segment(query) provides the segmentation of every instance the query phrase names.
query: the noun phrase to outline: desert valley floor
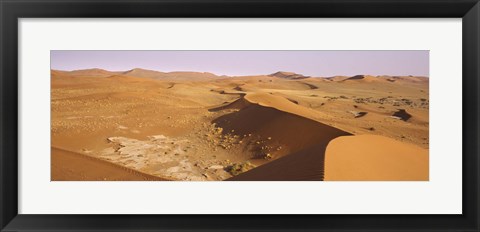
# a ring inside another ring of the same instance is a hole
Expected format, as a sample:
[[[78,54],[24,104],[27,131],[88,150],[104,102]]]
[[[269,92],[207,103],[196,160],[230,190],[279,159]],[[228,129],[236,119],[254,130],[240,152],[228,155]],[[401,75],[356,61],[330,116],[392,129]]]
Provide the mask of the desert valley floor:
[[[122,72],[113,72],[100,69],[71,71],[51,70],[51,177],[52,181],[71,180],[191,180],[195,181],[218,180],[429,180],[429,107],[428,78],[411,76],[339,76],[323,78],[309,77],[287,72],[279,72],[269,75],[229,77],[197,72],[161,72],[139,69]]]

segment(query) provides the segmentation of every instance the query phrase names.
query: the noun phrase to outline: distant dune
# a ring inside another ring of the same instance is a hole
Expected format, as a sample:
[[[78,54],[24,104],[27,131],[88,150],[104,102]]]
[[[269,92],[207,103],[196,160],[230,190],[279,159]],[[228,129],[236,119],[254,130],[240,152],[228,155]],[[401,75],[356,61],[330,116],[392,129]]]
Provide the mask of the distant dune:
[[[350,76],[334,76],[330,77],[325,77],[324,79],[331,81],[342,81],[346,79],[350,78]]]
[[[92,69],[78,70],[70,71],[52,70],[52,75],[58,76],[83,77],[107,77],[115,75],[122,75],[138,77],[143,78],[160,79],[169,80],[190,80],[191,78],[195,78],[198,80],[207,80],[215,78],[219,78],[220,77],[212,73],[204,72],[190,72],[186,71],[178,72],[161,72],[157,71],[138,68],[133,69],[126,71],[109,71],[101,69],[96,68]]]
[[[122,74],[139,77],[148,78],[158,79],[181,80],[188,80],[191,78],[195,78],[198,80],[202,79],[203,80],[207,79],[218,78],[218,76],[212,73],[204,72],[161,72],[150,70],[136,68],[125,72]]]
[[[341,81],[363,81],[367,82],[378,81],[383,81],[383,79],[380,79],[373,76],[365,75],[357,75],[350,77],[343,80]]]
[[[415,83],[427,83],[429,82],[429,78],[428,77],[418,76],[379,76],[379,78],[383,78],[392,81],[401,81]]]
[[[257,77],[261,78],[272,77],[280,78],[290,80],[298,80],[312,78],[312,77],[292,72],[280,71],[268,75],[252,76],[229,76],[225,75],[219,76],[212,73],[206,72],[181,71],[169,72],[164,72],[139,68],[135,68],[127,71],[112,71],[96,68],[91,69],[75,70],[71,71],[51,70],[52,77],[54,76],[58,77],[62,76],[67,77],[67,76],[74,77],[108,77],[114,75],[123,75],[135,77],[170,80],[191,80],[191,78],[196,78],[199,80],[224,79],[239,78],[248,78]],[[315,78],[331,81],[347,81],[360,80],[368,82],[375,81],[383,81],[396,82],[394,81],[417,83],[424,83],[429,81],[429,77],[415,76],[392,76],[384,75],[380,76],[364,75],[355,75],[353,76],[337,76],[321,78],[323,77],[317,77]]]
[[[151,70],[136,68],[123,72],[122,74],[139,77],[146,78],[158,78],[166,75],[166,73],[164,72],[155,71]]]
[[[281,71],[274,73],[269,75],[269,76],[282,78],[289,79],[304,79],[309,77],[303,75],[291,72],[288,72]]]
[[[68,72],[64,72],[64,74],[67,74],[71,76],[80,77],[106,77],[117,74],[119,74],[122,72],[117,72],[109,71],[102,69],[96,68],[91,69],[77,70],[76,70]]]
[[[383,75],[383,76],[361,75],[355,75],[353,76],[339,76],[327,77],[324,79],[331,81],[353,81],[372,82],[376,81],[385,82],[396,82],[421,83],[428,83],[429,79],[428,77],[414,76],[389,76]]]

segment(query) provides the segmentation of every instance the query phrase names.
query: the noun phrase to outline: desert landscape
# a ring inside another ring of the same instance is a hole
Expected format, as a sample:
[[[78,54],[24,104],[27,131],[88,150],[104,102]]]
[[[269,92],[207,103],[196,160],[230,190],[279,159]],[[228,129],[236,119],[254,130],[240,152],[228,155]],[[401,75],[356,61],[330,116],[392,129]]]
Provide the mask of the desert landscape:
[[[316,77],[285,71],[280,71],[265,75],[227,76],[204,72],[164,72],[139,68],[123,71],[115,71],[94,68],[69,71],[51,70],[51,181],[113,180],[178,181],[318,181],[388,180],[429,181],[429,78],[420,76],[366,75]]]

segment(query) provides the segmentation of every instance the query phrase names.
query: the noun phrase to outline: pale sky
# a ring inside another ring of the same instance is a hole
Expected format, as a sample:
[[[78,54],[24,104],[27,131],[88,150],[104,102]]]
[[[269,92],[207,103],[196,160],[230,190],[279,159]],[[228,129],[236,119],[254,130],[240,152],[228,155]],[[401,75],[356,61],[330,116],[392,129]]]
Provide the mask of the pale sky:
[[[344,75],[349,76],[361,74],[378,75],[406,75],[429,76],[429,51],[424,50],[406,51],[257,51],[121,51],[73,51],[60,50],[51,52],[51,69],[62,70],[71,70],[99,68],[111,71],[124,71],[136,68],[148,69],[166,72],[177,71],[188,71],[209,72],[219,75],[227,75],[232,76],[270,74],[279,71],[288,71],[310,76],[324,76]]]

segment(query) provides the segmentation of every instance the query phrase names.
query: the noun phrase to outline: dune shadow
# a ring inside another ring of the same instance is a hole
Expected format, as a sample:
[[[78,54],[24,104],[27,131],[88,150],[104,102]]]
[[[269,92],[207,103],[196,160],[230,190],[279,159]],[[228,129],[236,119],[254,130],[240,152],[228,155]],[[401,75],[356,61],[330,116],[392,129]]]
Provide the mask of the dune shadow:
[[[305,85],[311,89],[313,90],[314,89],[318,89],[318,87],[312,84],[304,82],[300,82]]]
[[[365,79],[365,76],[363,75],[356,75],[354,76],[353,76],[344,80],[344,81],[349,80],[358,80]]]
[[[398,118],[403,121],[408,121],[412,116],[411,114],[407,113],[408,112],[404,109],[399,109],[398,111],[394,112],[392,116]]]
[[[240,91],[244,91],[244,90],[241,86],[241,85],[234,87],[233,90]]]
[[[368,112],[360,111],[361,112],[355,111],[349,111],[352,115],[353,113],[354,118],[360,118],[368,114]]]
[[[299,105],[299,102],[295,100],[288,98],[286,99],[293,103]]]

